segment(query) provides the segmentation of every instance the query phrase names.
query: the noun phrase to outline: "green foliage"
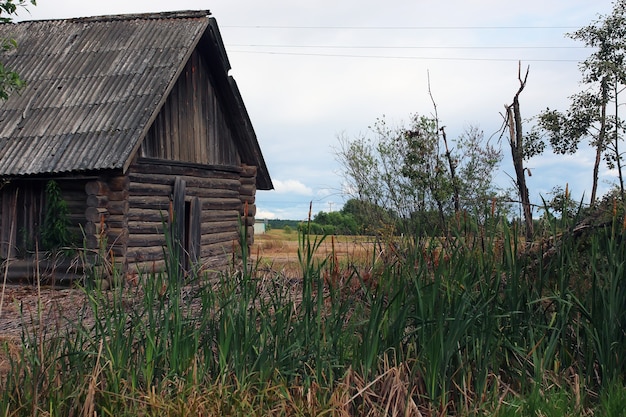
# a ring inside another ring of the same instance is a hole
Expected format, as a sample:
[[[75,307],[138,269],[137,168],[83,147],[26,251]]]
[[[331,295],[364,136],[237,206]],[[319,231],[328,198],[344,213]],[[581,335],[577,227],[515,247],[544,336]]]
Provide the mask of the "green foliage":
[[[301,222],[297,220],[291,220],[273,219],[269,219],[268,221],[268,225],[272,229],[282,229],[287,226],[288,226],[293,229],[297,229],[298,225]]]
[[[347,193],[357,201],[365,202],[371,206],[380,208],[378,214],[386,213],[383,217],[391,218],[397,227],[411,227],[413,219],[427,220],[433,223],[421,224],[426,229],[446,230],[446,219],[462,211],[482,216],[496,194],[492,179],[502,157],[500,150],[486,142],[481,131],[475,128],[469,128],[453,142],[444,142],[437,120],[415,114],[406,126],[390,127],[384,118],[378,119],[370,129],[372,135],[351,139],[344,137],[339,138],[340,146],[336,154],[344,172]],[[375,227],[387,220],[356,218],[357,224],[369,223]],[[426,213],[438,213],[434,218]],[[401,223],[394,219],[403,219]]]
[[[8,99],[9,95],[22,89],[25,85],[24,81],[21,80],[18,73],[7,68],[0,61],[0,100],[4,100]],[[12,22],[13,15],[17,14],[18,7],[26,7],[28,3],[36,6],[36,0],[16,0],[6,0],[4,1],[0,1],[0,23],[8,23]],[[0,48],[4,51],[9,51],[18,47],[14,39],[0,39]]]
[[[12,22],[12,16],[17,14],[18,7],[26,7],[29,3],[36,6],[36,0],[5,0],[0,2],[0,23],[8,23]]]
[[[554,152],[560,154],[568,154],[576,152],[583,140],[588,140],[597,153],[593,174],[593,188],[591,194],[591,204],[595,204],[599,166],[602,154],[610,170],[618,167],[618,177],[622,194],[624,194],[624,180],[622,172],[622,153],[619,148],[623,139],[624,123],[618,112],[621,105],[620,95],[626,85],[626,1],[619,0],[614,3],[612,13],[606,16],[602,16],[593,23],[567,35],[572,39],[582,42],[594,51],[580,66],[584,90],[572,96],[568,110],[564,112],[548,108],[537,116],[537,124],[528,139],[535,147],[524,151],[528,155],[532,155],[534,150],[541,149],[545,146],[543,137],[547,138]]]
[[[335,404],[345,414],[358,414],[364,410],[386,410],[382,399],[399,390],[419,407],[423,415],[473,415],[474,410],[491,410],[493,415],[579,415],[586,406],[611,414],[623,409],[623,384],[626,366],[620,355],[626,348],[626,285],[623,219],[614,217],[610,227],[594,231],[587,246],[566,235],[552,252],[520,255],[520,236],[506,222],[495,224],[479,241],[457,236],[458,245],[445,248],[434,238],[425,246],[415,246],[411,240],[398,240],[394,257],[359,268],[339,270],[332,254],[325,258],[317,256],[325,238],[300,233],[298,258],[301,268],[298,285],[280,275],[268,279],[249,267],[216,278],[183,276],[174,251],[167,250],[169,273],[141,276],[139,287],[119,287],[108,293],[85,289],[86,303],[81,313],[55,332],[25,333],[19,358],[11,356],[9,374],[0,383],[0,415],[31,415],[33,409],[55,410],[59,415],[78,415],[88,405],[99,415],[184,415],[155,400],[187,402],[191,395],[219,385],[261,394],[268,387],[282,387],[278,402],[307,397],[307,403]],[[600,397],[587,398],[580,392],[598,392]],[[272,408],[265,396],[260,409]],[[309,409],[300,415],[320,414]]]
[[[69,209],[66,202],[63,198],[59,187],[56,181],[51,180],[46,184],[45,193],[45,215],[41,231],[42,247],[45,250],[52,250],[70,246],[73,242],[73,237],[70,230],[71,222],[69,218]]]

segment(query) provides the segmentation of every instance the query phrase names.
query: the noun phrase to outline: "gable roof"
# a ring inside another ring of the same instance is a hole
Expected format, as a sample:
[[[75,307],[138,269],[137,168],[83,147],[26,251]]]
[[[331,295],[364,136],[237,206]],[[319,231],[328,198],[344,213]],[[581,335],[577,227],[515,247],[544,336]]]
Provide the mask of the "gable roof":
[[[243,162],[258,167],[257,187],[261,189],[273,188],[258,142],[236,83],[228,74],[230,67],[217,25],[208,11],[187,11],[168,13],[108,16],[62,20],[34,21],[0,25],[0,38],[14,38],[19,48],[4,53],[1,59],[6,67],[18,72],[27,85],[21,92],[12,94],[6,102],[0,104],[0,176],[17,176],[102,170],[126,170],[155,118],[194,49],[200,45],[202,54],[207,54],[217,89],[221,91],[227,113],[234,118],[234,137]]]

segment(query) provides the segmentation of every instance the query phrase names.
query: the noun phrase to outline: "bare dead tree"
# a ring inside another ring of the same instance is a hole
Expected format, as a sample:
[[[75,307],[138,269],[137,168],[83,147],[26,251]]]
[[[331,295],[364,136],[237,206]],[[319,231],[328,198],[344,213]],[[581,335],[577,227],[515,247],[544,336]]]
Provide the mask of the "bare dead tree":
[[[460,210],[460,194],[458,180],[456,177],[456,164],[449,148],[445,130],[445,126],[439,126],[439,121],[436,102],[433,96],[431,88],[429,72],[427,72],[428,80],[428,92],[432,102],[434,110],[434,114],[437,131],[441,133],[445,149],[445,156],[449,166],[451,183],[452,183],[453,190],[454,210],[458,214]]]
[[[525,233],[528,244],[533,239],[533,228],[532,211],[530,202],[528,189],[526,185],[524,161],[522,121],[519,99],[520,94],[525,88],[529,72],[529,67],[527,67],[525,75],[522,79],[521,72],[521,61],[518,66],[518,78],[520,85],[513,99],[513,103],[509,105],[505,105],[506,113],[506,123],[509,129],[509,143],[511,148],[512,158],[516,176],[516,184],[522,206],[523,214],[526,227]]]

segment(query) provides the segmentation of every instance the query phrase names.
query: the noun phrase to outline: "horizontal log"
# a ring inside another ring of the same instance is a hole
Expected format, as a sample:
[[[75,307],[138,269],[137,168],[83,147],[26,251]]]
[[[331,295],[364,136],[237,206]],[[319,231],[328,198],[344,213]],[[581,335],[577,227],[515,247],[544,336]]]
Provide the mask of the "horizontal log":
[[[163,234],[166,224],[160,221],[151,222],[143,221],[128,221],[128,229],[130,234]]]
[[[130,195],[128,200],[129,202],[129,206],[133,208],[148,209],[155,209],[164,211],[168,212],[170,205],[170,200],[169,196],[159,195]]]
[[[220,242],[212,244],[208,245],[202,245],[200,253],[201,259],[204,260],[204,259],[216,256],[222,256],[232,258],[233,254],[233,250],[237,250],[238,246],[236,243],[230,242]]]
[[[108,227],[115,228],[126,228],[128,223],[125,215],[114,215],[112,213],[106,221],[106,225],[107,223]]]
[[[176,175],[179,177],[190,187],[206,188],[221,189],[238,190],[240,186],[239,176],[234,175],[226,178],[220,177],[214,177],[209,174],[205,173],[199,176],[181,175]],[[176,176],[161,173],[157,174],[131,173],[129,175],[132,183],[145,183],[159,185],[173,186],[174,180]]]
[[[129,222],[134,221],[159,222],[168,222],[169,215],[167,211],[151,209],[142,209],[132,208],[128,210],[127,218]]]
[[[124,215],[128,212],[129,208],[129,204],[128,200],[122,200],[120,201],[109,201],[106,205],[106,207],[108,211],[111,215]]]
[[[93,181],[90,181],[85,184],[85,191],[87,195],[104,195],[109,192],[109,188],[108,184],[103,181],[97,180]]]
[[[130,247],[127,249],[127,253],[126,257],[129,264],[137,262],[153,261],[164,260],[163,246],[153,246],[151,247]]]
[[[254,196],[256,193],[256,185],[254,184],[242,184],[241,188],[240,189],[240,194],[246,196]]]
[[[205,222],[224,221],[228,220],[237,221],[240,217],[240,216],[237,210],[208,210],[206,209],[202,211],[201,218],[201,222]]]
[[[84,189],[84,185],[83,184],[82,188],[78,189],[67,190],[63,189],[61,191],[62,198],[65,200],[75,200],[84,201],[87,195]]]
[[[129,196],[129,190],[125,189],[127,190],[115,191],[110,191],[107,195],[109,201],[118,201],[127,200]]]
[[[170,196],[173,192],[173,185],[169,185],[148,183],[141,183],[132,181],[130,185],[130,191],[131,195],[157,196]]]
[[[140,247],[163,246],[166,244],[166,238],[164,234],[130,234],[128,241],[128,248]]]
[[[70,215],[80,215],[81,218],[84,218],[84,213],[88,206],[87,205],[85,200],[79,202],[72,201],[68,201],[67,204],[68,211],[70,212]]]
[[[110,228],[105,231],[106,235],[109,245],[119,245],[124,246],[128,243],[129,235],[129,231],[125,228]]]
[[[202,223],[201,226],[201,234],[204,235],[215,233],[238,231],[239,229],[239,220],[233,221],[212,222]]]
[[[241,217],[246,216],[246,209],[247,211],[247,217],[254,217],[256,214],[257,209],[255,204],[247,203],[249,204],[244,203],[241,210],[239,214]]]
[[[230,244],[230,242],[234,242],[238,240],[239,236],[237,231],[230,232],[225,232],[209,234],[201,236],[201,244],[203,247],[207,245],[220,244],[224,245],[225,244]]]
[[[80,212],[74,213],[76,212],[70,212],[69,216],[68,214],[68,219],[70,220],[71,224],[76,225],[83,224],[86,222],[85,215],[85,208],[83,208]]]
[[[221,210],[235,210],[239,211],[241,207],[241,200],[238,198],[201,198],[202,210],[214,210],[216,209]]]
[[[100,246],[100,240],[98,236],[99,235],[85,235],[83,239],[84,244],[87,249],[98,249]]]
[[[130,173],[134,174],[138,173],[149,174],[163,174],[171,176],[183,176],[206,177],[212,176],[218,178],[231,177],[238,178],[241,171],[241,167],[219,166],[204,166],[176,163],[168,163],[168,161],[150,160],[140,160],[138,164],[133,164],[130,168]]]
[[[241,195],[240,198],[242,205],[245,205],[246,203],[250,205],[253,204],[255,204],[255,196],[251,196]]]
[[[109,217],[109,213],[106,208],[90,207],[88,207],[85,211],[85,218],[87,221],[96,222],[100,222],[103,217],[104,217],[105,222],[108,217]]]
[[[92,194],[88,195],[85,202],[88,207],[106,207],[106,206],[108,202],[108,197],[105,195],[97,195]]]
[[[242,164],[241,167],[241,176],[244,177],[256,176],[257,171],[257,167],[253,165]]]
[[[239,190],[232,190],[209,188],[191,187],[187,186],[186,189],[186,194],[188,197],[211,198],[239,198]]]
[[[125,175],[120,176],[112,177],[107,178],[107,182],[108,186],[111,191],[121,191],[128,190],[130,182],[129,176]]]
[[[99,235],[103,230],[106,231],[107,227],[106,223],[96,222],[86,222],[84,226],[83,225],[83,230],[86,235]]]

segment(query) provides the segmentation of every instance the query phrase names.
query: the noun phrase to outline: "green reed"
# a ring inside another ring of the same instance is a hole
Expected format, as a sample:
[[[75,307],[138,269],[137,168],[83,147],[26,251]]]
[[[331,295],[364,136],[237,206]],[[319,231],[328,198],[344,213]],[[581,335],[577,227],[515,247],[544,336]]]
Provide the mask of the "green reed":
[[[240,236],[241,255],[230,271],[210,276],[182,269],[184,253],[176,248],[176,239],[168,236],[164,250],[167,258],[166,272],[142,274],[137,287],[119,286],[109,291],[84,287],[85,303],[78,317],[66,317],[62,326],[24,331],[21,353],[10,362],[11,368],[2,384],[1,415],[72,414],[95,412],[106,415],[168,415],[167,407],[153,398],[184,405],[197,392],[218,386],[242,390],[260,401],[294,401],[298,398],[313,398],[330,408],[346,378],[354,372],[373,383],[384,376],[386,363],[408,368],[410,377],[403,387],[426,413],[470,415],[478,410],[501,410],[502,415],[530,409],[548,410],[557,400],[565,402],[555,410],[572,413],[585,407],[617,407],[602,394],[581,399],[573,395],[584,387],[590,392],[606,392],[623,385],[626,368],[621,353],[626,351],[626,287],[624,265],[626,258],[623,224],[616,217],[611,225],[581,237],[570,220],[552,219],[546,244],[526,245],[516,226],[497,219],[475,235],[460,234],[419,246],[410,240],[394,241],[393,256],[373,257],[368,264],[338,263],[333,255],[319,256],[321,245],[328,237],[299,234],[300,277],[261,274],[248,257],[245,226]],[[365,405],[363,391],[352,391],[341,409],[355,412]],[[546,390],[554,385],[563,387],[561,391]],[[270,395],[269,387],[283,387]],[[579,386],[570,385],[574,374]]]

